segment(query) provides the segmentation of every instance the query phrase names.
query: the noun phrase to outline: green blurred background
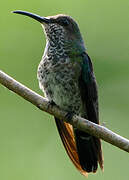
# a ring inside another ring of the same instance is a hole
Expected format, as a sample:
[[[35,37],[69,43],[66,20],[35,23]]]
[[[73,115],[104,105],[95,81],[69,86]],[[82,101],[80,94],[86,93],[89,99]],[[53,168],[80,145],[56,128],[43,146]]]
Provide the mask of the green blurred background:
[[[94,1],[88,0],[82,0],[78,1],[72,0],[67,0],[63,1],[59,0],[49,0],[45,1],[41,0],[16,1],[5,0],[0,3],[0,69],[1,69],[16,79],[42,95],[42,93],[39,89],[36,75],[37,71],[37,67],[39,63],[43,53],[45,45],[45,37],[42,31],[40,24],[30,18],[10,13],[13,10],[26,10],[43,16],[54,15],[60,13],[69,14],[78,21],[82,33],[88,48],[88,52],[93,61],[96,75],[99,87],[100,117],[101,123],[105,123],[107,127],[125,137],[129,138],[129,50],[129,0],[107,0],[109,1],[101,0]],[[0,180],[63,180],[70,179],[72,180],[85,179],[74,167],[66,154],[60,139],[52,116],[42,112],[32,105],[15,94],[0,85]],[[104,173],[99,169],[97,173],[88,175],[90,180],[125,180],[129,179],[129,154],[107,143],[103,142],[104,163],[105,167]]]

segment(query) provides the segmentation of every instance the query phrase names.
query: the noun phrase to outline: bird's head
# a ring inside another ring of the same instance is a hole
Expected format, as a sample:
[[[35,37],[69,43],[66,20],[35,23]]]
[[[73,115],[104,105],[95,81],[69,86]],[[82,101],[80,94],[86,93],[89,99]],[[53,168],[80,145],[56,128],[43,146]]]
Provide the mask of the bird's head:
[[[54,16],[42,17],[38,15],[23,11],[18,10],[13,12],[14,13],[25,15],[30,17],[40,22],[43,28],[46,35],[46,39],[54,46],[62,45],[71,52],[73,51],[73,53],[78,54],[85,51],[85,48],[83,40],[77,23],[69,16],[62,14],[56,15]]]

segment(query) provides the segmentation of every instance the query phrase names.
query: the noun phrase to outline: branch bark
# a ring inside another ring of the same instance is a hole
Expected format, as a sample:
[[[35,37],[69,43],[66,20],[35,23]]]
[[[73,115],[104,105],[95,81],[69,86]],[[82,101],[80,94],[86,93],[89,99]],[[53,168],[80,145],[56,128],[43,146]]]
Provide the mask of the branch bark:
[[[48,113],[55,116],[60,119],[67,122],[66,116],[68,112],[64,111],[55,105],[51,105],[49,101],[20,83],[15,80],[11,77],[7,75],[7,74],[0,70],[0,82],[1,84],[25,99],[26,100],[30,102],[39,108],[39,109]],[[99,138],[127,152],[129,152],[129,140],[113,132],[107,128],[97,124],[91,122],[87,120],[76,115],[73,115],[72,119],[67,123],[69,123],[75,127],[81,130]]]

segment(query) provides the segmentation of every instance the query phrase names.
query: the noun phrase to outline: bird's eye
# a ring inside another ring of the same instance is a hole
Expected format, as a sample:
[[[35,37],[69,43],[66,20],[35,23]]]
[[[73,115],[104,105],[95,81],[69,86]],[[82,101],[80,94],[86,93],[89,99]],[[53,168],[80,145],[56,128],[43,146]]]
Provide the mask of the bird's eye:
[[[66,26],[70,25],[69,24],[69,21],[66,19],[62,19],[61,21],[61,25]]]

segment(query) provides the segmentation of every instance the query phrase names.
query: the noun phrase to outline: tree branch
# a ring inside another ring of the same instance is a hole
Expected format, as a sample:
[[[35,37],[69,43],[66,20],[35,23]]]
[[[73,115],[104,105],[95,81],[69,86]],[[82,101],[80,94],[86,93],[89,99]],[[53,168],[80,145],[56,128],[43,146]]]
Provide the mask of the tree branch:
[[[58,118],[64,120],[62,121],[67,121],[66,117],[67,113],[55,105],[51,105],[49,101],[33,91],[26,87],[9,76],[0,70],[0,82],[1,84],[17,94],[33,104],[39,108],[39,109],[44,111],[57,117]],[[79,129],[104,140],[105,141],[113,145],[118,147],[123,150],[127,152],[129,152],[129,140],[113,132],[105,127],[99,125],[91,122],[87,120],[76,115],[73,115],[72,119],[69,122],[70,124]]]

